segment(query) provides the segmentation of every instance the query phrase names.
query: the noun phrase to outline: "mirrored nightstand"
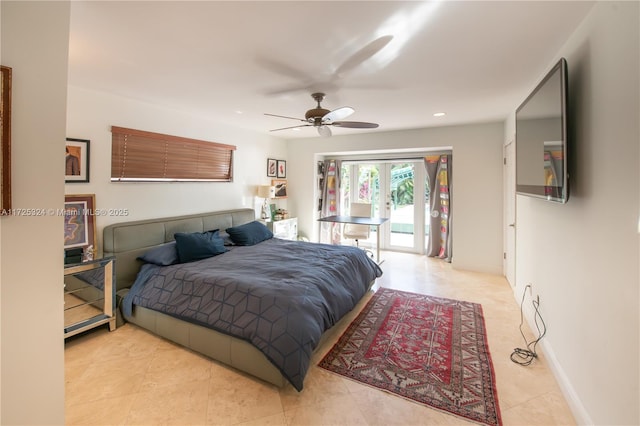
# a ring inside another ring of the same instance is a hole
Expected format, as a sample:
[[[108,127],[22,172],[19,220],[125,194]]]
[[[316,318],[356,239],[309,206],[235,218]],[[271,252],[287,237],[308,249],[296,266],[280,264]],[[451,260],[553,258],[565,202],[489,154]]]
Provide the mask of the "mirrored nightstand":
[[[64,334],[66,338],[104,324],[108,324],[110,332],[116,329],[115,268],[115,258],[111,257],[103,258],[81,263],[65,265],[64,270]]]
[[[297,240],[298,233],[297,226],[297,218],[286,218],[288,219],[276,220],[278,221],[267,222],[267,227],[274,233],[274,237],[283,239],[292,240]]]

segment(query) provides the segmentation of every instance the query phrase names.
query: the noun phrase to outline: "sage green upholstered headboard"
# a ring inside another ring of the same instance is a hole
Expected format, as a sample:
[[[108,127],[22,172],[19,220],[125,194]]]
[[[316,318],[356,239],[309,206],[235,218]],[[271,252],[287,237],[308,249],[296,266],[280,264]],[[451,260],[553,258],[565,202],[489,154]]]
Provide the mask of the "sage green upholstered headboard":
[[[217,229],[223,230],[230,227],[240,225],[255,220],[255,210],[247,208],[214,212],[210,212],[191,215],[144,220],[111,224],[103,229],[103,250],[104,256],[115,256],[116,286],[117,291],[129,287],[133,284],[142,263],[136,258],[151,248],[174,240],[174,233],[179,232],[202,232]]]

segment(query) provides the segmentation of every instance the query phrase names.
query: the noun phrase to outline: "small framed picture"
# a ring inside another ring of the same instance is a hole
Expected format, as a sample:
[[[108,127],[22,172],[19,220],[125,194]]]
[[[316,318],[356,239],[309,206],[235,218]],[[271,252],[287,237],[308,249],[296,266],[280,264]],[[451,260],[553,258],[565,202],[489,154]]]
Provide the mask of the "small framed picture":
[[[267,177],[277,177],[277,160],[273,159],[267,159]]]
[[[92,245],[94,252],[97,248],[96,245],[95,206],[95,194],[83,194],[81,195],[65,195],[64,216],[64,248],[86,248]]]
[[[277,177],[280,178],[286,178],[286,161],[284,160],[277,160]]]
[[[90,154],[89,150],[91,141],[82,139],[66,138],[65,163],[65,183],[84,183],[89,182],[89,162]]]
[[[282,197],[286,197],[287,195],[287,182],[286,180],[278,179],[274,179],[273,181],[272,179],[272,184],[275,188],[275,197],[277,198]]]

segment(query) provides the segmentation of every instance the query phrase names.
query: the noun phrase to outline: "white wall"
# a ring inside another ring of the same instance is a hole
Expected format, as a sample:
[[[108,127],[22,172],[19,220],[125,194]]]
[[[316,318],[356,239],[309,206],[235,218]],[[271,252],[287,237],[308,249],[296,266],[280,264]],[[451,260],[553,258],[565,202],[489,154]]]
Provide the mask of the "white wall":
[[[543,341],[545,353],[551,362],[580,423],[591,424],[639,424],[639,289],[640,277],[638,262],[640,257],[638,227],[640,191],[639,109],[639,2],[599,2],[557,55],[567,58],[569,70],[570,133],[574,141],[570,160],[571,196],[566,206],[522,196],[517,196],[517,230],[516,299],[520,299],[524,286],[531,282],[534,295],[539,293],[542,314],[549,330]]]
[[[101,216],[96,218],[100,248],[104,226],[116,222],[195,213],[244,207],[255,208],[258,215],[262,199],[256,198],[256,186],[271,183],[266,174],[266,158],[287,159],[286,143],[280,139],[234,128],[227,125],[173,110],[118,96],[70,86],[68,94],[68,110],[67,137],[90,140],[90,183],[66,183],[65,194],[95,194],[97,209],[128,209],[129,213],[127,217]],[[111,134],[110,129],[112,125],[233,145],[237,147],[234,153],[234,182],[194,182],[154,183],[110,182]]]
[[[1,364],[0,378],[2,391],[0,424],[64,424],[64,362],[62,265],[62,218],[54,215],[31,217],[18,214],[0,219],[2,230],[0,245]],[[65,135],[68,37],[70,12],[68,2],[17,2],[1,1],[1,25],[2,64],[13,68],[12,163],[12,183],[13,207],[17,209],[34,208],[59,209],[63,207],[64,169],[61,161]]]
[[[288,190],[290,211],[299,219],[299,231],[312,238],[318,232],[315,220],[315,193],[309,189],[315,187],[316,156],[320,154],[330,153],[341,155],[351,152],[397,150],[419,150],[448,147],[453,149],[452,229],[453,241],[453,258],[452,263],[455,268],[502,274],[502,205],[502,161],[503,123],[487,123],[481,124],[409,130],[334,136],[330,138],[317,138],[293,140],[288,142],[289,154],[288,168],[289,182]]]

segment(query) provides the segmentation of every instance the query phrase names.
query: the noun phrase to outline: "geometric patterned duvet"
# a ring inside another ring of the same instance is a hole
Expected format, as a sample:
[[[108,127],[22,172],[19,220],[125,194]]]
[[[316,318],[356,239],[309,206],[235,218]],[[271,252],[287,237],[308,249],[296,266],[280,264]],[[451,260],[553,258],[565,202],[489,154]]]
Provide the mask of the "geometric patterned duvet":
[[[363,296],[374,279],[382,275],[381,269],[360,248],[285,240],[273,238],[255,245],[230,247],[230,252],[195,262],[167,266],[144,264],[122,307],[129,315],[136,305],[148,308],[246,340],[260,350],[282,373],[298,391],[302,390],[304,378],[309,367],[311,355],[323,333],[350,311]]]

